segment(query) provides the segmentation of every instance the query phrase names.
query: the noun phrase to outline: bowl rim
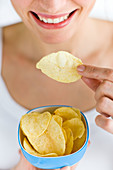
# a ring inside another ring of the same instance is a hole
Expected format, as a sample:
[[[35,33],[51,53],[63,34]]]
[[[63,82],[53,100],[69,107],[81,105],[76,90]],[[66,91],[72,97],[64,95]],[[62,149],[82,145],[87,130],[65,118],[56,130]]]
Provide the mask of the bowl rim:
[[[58,158],[57,159],[62,157],[62,158],[66,157],[65,158],[78,153],[88,144],[89,136],[89,127],[88,122],[86,117],[82,111],[80,111],[80,112],[84,118],[86,125],[87,132],[86,135],[86,140],[84,144],[80,149],[75,152],[68,155],[59,156],[53,157],[46,157],[36,156],[31,154],[26,151],[22,145],[20,139],[20,123],[19,121],[18,130],[18,140],[21,150],[25,150],[24,151],[25,152],[33,157],[43,159],[50,159],[50,158],[54,159]],[[40,106],[32,109],[26,112],[26,114],[27,114],[37,109],[54,107],[65,107],[76,108],[76,107],[68,105],[47,105],[43,106]]]

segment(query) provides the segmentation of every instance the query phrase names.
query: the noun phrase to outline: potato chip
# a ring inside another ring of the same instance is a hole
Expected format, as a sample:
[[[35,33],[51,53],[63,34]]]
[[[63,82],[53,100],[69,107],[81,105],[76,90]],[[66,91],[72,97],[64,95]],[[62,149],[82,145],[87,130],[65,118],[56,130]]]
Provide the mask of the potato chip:
[[[59,156],[55,153],[48,153],[50,154],[40,155],[43,157],[54,157]]]
[[[35,151],[33,147],[32,149],[32,147],[28,141],[27,138],[24,138],[23,145],[25,150],[29,153],[35,156],[46,157],[54,157],[59,156],[55,153],[53,153],[42,155]]]
[[[35,137],[35,136],[37,137],[44,133],[44,132],[47,128],[51,119],[52,116],[51,115],[49,112],[44,112],[44,113],[39,115],[38,113],[36,116],[36,113],[32,115],[33,114],[26,114],[23,116],[22,117],[20,122],[20,126],[22,130],[27,137],[30,136]]]
[[[44,57],[36,64],[36,68],[41,69],[41,71],[49,77],[57,81],[65,83],[68,83],[76,81],[81,78],[81,74],[80,76],[77,71],[77,66],[82,64],[82,61],[78,58],[67,52],[63,51],[58,51],[60,52],[50,54]]]
[[[23,145],[24,149],[29,153],[35,156],[40,156],[40,154],[35,151],[30,144],[27,139],[28,138],[24,138]]]
[[[74,118],[78,118],[78,115],[72,108],[68,107],[61,107],[59,108],[54,111],[55,115],[58,115],[63,118],[63,121],[68,120]]]
[[[29,113],[27,114],[29,115],[33,115],[31,116],[36,115],[37,115],[37,116],[41,114],[41,113],[35,111],[34,113],[34,111]]]
[[[61,117],[57,115],[53,115],[54,120],[62,127],[63,120],[62,117]]]
[[[67,137],[66,147],[65,151],[65,155],[67,155],[71,153],[73,148],[73,134],[71,129],[69,128],[65,128],[64,130],[66,131]]]
[[[66,144],[67,140],[67,136],[66,132],[64,128],[62,128],[63,134],[64,134],[65,142]]]
[[[63,128],[70,128],[72,130],[73,134],[73,136],[74,140],[78,138],[81,138],[84,133],[85,129],[85,127],[82,121],[78,118],[75,118],[68,120],[63,123]]]
[[[41,136],[37,137],[28,137],[29,140],[32,145],[35,149],[37,151],[41,154],[57,153],[55,154],[59,155],[63,155],[65,151],[65,140],[64,135],[62,131],[62,129],[56,121],[55,121],[53,117],[52,118],[46,131]]]
[[[75,152],[81,148],[85,142],[86,138],[86,132],[85,128],[84,119],[79,109],[74,108],[70,107],[60,107],[55,110],[56,109],[49,109],[42,113],[37,112],[39,111],[33,111],[29,113],[22,116],[20,123],[20,134],[21,142],[26,151],[31,154],[35,156],[42,157],[54,157],[59,156],[68,155],[74,152]]]
[[[76,138],[78,139],[74,140],[73,148],[72,152],[75,152],[81,148],[85,142],[86,138],[86,132],[84,132],[83,136],[80,138]]]
[[[81,115],[80,110],[76,108],[72,108],[78,115],[78,116],[81,120]]]

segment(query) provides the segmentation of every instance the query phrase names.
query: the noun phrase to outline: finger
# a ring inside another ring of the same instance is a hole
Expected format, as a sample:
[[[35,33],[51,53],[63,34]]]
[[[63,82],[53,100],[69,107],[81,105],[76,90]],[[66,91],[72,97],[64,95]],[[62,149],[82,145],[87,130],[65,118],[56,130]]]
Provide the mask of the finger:
[[[21,149],[19,149],[20,159],[26,159],[23,154]]]
[[[19,154],[21,154],[21,149],[19,149]]]
[[[113,101],[106,97],[101,97],[103,98],[100,98],[96,105],[96,108],[97,112],[106,114],[113,117]]]
[[[89,78],[91,78],[101,80],[108,80],[113,82],[113,70],[108,68],[102,68],[94,66],[88,65],[79,65],[77,68],[78,73],[83,76]]]
[[[61,170],[70,170],[70,166],[66,166],[66,167],[61,168]]]
[[[37,170],[52,170],[50,169],[41,169],[37,168]],[[60,168],[58,169],[53,169],[56,170],[60,170]]]
[[[105,113],[101,112],[100,114],[106,117],[107,118],[109,118],[111,116]]]
[[[91,142],[92,141],[88,140],[88,148],[90,146]]]
[[[85,84],[87,84],[89,88],[90,88],[94,91],[96,91],[96,90],[99,86],[101,83],[101,81],[99,80],[89,78],[83,77],[82,76],[82,80],[83,80]]]
[[[102,128],[108,132],[113,134],[113,120],[112,119],[108,119],[105,117],[101,115],[98,115],[95,120],[95,121],[98,126]]]
[[[97,89],[95,95],[96,102],[97,101],[101,98],[105,96],[111,99],[112,101],[113,99],[113,83],[109,81],[103,81]]]
[[[76,166],[77,168],[78,163],[76,164],[72,166],[71,166],[70,170],[75,170]]]

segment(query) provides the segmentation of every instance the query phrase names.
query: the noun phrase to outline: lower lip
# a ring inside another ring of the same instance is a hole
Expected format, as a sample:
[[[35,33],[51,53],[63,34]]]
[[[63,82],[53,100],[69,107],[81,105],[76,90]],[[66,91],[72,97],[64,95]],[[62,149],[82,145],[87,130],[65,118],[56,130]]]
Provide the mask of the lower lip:
[[[68,25],[71,21],[74,15],[77,11],[76,9],[75,12],[66,20],[65,20],[62,22],[55,24],[45,23],[42,21],[41,21],[34,16],[30,11],[30,13],[38,25],[42,27],[42,28],[49,29],[57,29],[62,28]]]

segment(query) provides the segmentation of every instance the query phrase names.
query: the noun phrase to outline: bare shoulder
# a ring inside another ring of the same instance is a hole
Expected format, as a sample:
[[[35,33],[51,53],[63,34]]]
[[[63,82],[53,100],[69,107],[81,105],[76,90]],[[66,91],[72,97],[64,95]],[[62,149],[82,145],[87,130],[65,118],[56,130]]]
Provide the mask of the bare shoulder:
[[[106,36],[105,36],[107,43],[105,44],[108,44],[108,50],[106,56],[107,54],[110,62],[109,65],[112,69],[113,67],[113,22],[107,21],[101,21],[100,25],[101,23],[101,30],[103,28],[104,31]]]
[[[11,62],[13,58],[15,59],[18,58],[14,56],[18,53],[16,52],[17,50],[18,42],[19,38],[18,37],[20,36],[19,32],[21,29],[19,28],[23,26],[20,26],[23,24],[19,23],[17,24],[8,26],[3,28],[3,48],[2,63],[2,73],[3,75],[5,70],[6,72],[8,68],[11,64],[12,66]]]
[[[96,35],[96,37],[98,40],[99,42],[100,40],[100,48],[102,52],[102,59],[104,63],[103,62],[104,66],[105,66],[113,68],[113,22],[97,19],[91,18],[90,18],[89,17],[90,23],[91,24],[96,28],[94,29],[96,33],[93,35]],[[104,59],[106,60],[103,60]]]
[[[96,19],[93,19],[96,24],[97,26],[98,24],[98,31],[100,35],[101,37],[101,35],[105,37],[105,41],[107,41],[107,45],[109,42],[109,46],[112,47],[112,52],[113,50],[113,22],[112,21],[108,21]]]
[[[109,35],[107,37],[106,35],[106,40],[109,48],[108,48],[107,52],[106,56],[107,55],[110,62],[109,65],[110,68],[113,68],[113,22],[107,21],[102,21],[101,26],[102,29],[102,25],[105,32],[105,34]]]
[[[3,28],[3,59],[7,57],[9,58],[11,56],[18,51],[18,47],[21,39],[23,38],[20,38],[24,36],[21,36],[23,31],[23,23],[19,23],[17,24],[11,25]]]
[[[93,19],[91,20],[95,20],[94,21],[98,26],[100,32],[103,33],[101,32],[105,33],[106,36],[106,33],[109,37],[109,35],[113,36],[113,22],[111,21],[102,20],[98,19]]]
[[[7,42],[12,42],[16,39],[19,34],[19,33],[22,29],[23,25],[22,23],[18,23],[18,24],[11,25],[3,28],[3,32],[4,42],[7,43],[5,42],[9,43]]]

